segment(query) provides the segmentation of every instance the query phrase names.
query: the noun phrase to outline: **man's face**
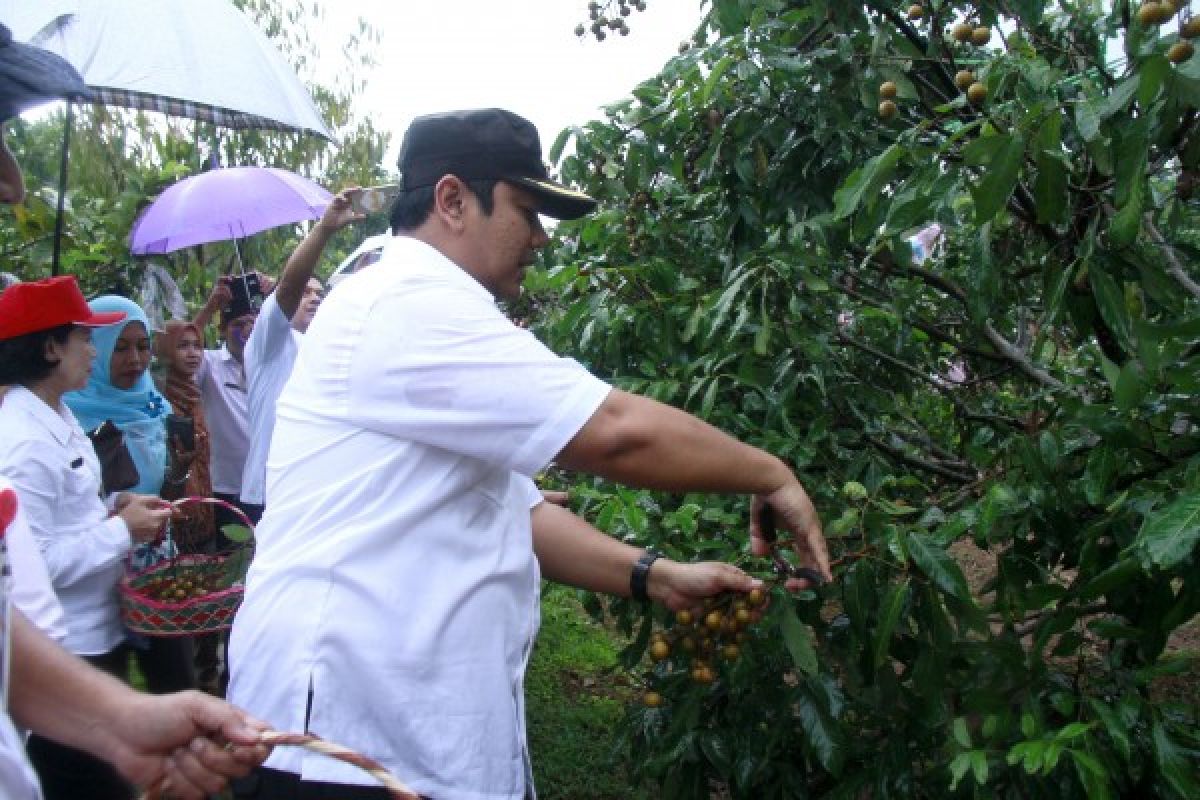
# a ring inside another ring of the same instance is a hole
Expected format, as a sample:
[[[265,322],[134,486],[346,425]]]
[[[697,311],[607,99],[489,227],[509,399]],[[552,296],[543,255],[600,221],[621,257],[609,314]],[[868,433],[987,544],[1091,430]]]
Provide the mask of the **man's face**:
[[[302,333],[306,332],[324,296],[324,290],[320,281],[314,278],[310,278],[307,284],[299,305],[291,320],[293,329]]]
[[[467,271],[495,297],[510,300],[519,298],[525,271],[534,261],[537,250],[547,245],[548,237],[541,224],[537,211],[537,203],[533,195],[521,188],[502,181],[496,184],[493,196],[494,206],[491,215],[485,215],[478,199],[469,193],[465,222],[465,235],[469,242],[471,254]]]
[[[252,332],[256,317],[256,313],[247,313],[226,322],[222,329],[222,334],[229,352],[237,361],[241,362],[243,358],[244,347]]]
[[[23,200],[25,192],[23,177],[19,166],[7,146],[3,129],[4,123],[0,122],[0,204],[17,204]]]

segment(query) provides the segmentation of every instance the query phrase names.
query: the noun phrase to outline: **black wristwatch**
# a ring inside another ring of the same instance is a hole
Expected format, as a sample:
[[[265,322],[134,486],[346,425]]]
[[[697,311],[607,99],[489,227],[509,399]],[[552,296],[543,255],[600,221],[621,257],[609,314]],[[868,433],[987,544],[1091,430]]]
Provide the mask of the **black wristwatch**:
[[[651,549],[647,549],[645,553],[640,557],[633,567],[630,579],[630,590],[632,598],[640,602],[649,602],[649,597],[647,591],[647,575],[652,564],[659,558],[660,554]]]

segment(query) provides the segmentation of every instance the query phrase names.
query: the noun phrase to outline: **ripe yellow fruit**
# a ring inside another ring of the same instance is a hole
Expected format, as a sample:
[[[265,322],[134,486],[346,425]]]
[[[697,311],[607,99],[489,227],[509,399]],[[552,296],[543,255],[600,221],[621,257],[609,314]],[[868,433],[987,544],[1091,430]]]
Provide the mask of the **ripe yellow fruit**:
[[[986,100],[987,94],[986,86],[982,83],[977,81],[971,84],[967,90],[967,96],[969,101],[975,105],[980,105]]]
[[[765,602],[766,596],[764,592],[760,589],[752,589],[747,595],[746,599],[749,607],[754,608],[761,606]]]
[[[1167,51],[1167,59],[1171,62],[1177,64],[1184,62],[1191,58],[1194,53],[1194,47],[1189,41],[1178,41]]]
[[[908,9],[907,15],[910,20],[918,20],[923,18],[925,13],[923,8],[921,5],[914,3]]]
[[[992,35],[990,27],[984,26],[978,26],[972,30],[971,41],[973,45],[980,46],[985,46],[990,40]]]
[[[966,43],[970,41],[973,33],[973,28],[969,23],[961,22],[954,25],[951,30],[951,34],[952,38],[961,43]]]
[[[954,78],[954,82],[957,88],[965,92],[971,84],[975,82],[975,77],[972,71],[963,69],[957,72]]]
[[[1163,4],[1154,0],[1150,0],[1141,5],[1137,12],[1137,18],[1140,24],[1144,26],[1148,26],[1161,24],[1166,21],[1163,17]],[[1170,19],[1171,9],[1168,5],[1166,9],[1166,18]]]
[[[739,626],[744,626],[749,624],[751,620],[751,615],[749,611],[745,609],[739,609],[735,611],[735,618]]]
[[[694,682],[707,685],[712,683],[715,679],[715,674],[708,666],[700,666],[692,670],[691,675]]]
[[[888,120],[892,118],[896,115],[898,110],[896,104],[891,100],[885,100],[879,104],[878,109],[879,116],[884,120]]]
[[[739,657],[740,650],[737,644],[728,644],[723,647],[722,652],[722,656],[728,661],[734,661]]]
[[[705,626],[712,631],[719,631],[723,622],[723,616],[720,611],[713,610],[705,617]]]
[[[670,654],[670,646],[664,641],[657,641],[652,644],[649,649],[652,660],[657,661],[661,661],[667,658]]]
[[[897,96],[897,85],[892,81],[885,81],[879,85],[879,96],[884,99],[891,99]]]
[[[643,696],[643,704],[647,707],[652,708],[656,708],[661,706],[663,702],[663,698],[658,692],[652,691],[648,691]]]
[[[1186,39],[1191,39],[1200,37],[1200,17],[1192,17],[1183,24],[1180,29],[1180,35]]]
[[[692,624],[694,620],[694,617],[691,611],[687,610],[682,610],[676,613],[675,618],[677,624],[683,626],[688,626]]]

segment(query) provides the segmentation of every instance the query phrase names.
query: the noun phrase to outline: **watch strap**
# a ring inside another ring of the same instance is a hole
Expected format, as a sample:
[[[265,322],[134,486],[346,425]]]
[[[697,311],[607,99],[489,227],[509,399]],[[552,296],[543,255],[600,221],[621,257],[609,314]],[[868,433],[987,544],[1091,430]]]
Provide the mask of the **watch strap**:
[[[630,592],[633,599],[644,603],[649,601],[647,590],[647,578],[650,567],[661,555],[651,549],[647,549],[634,565],[630,577]]]

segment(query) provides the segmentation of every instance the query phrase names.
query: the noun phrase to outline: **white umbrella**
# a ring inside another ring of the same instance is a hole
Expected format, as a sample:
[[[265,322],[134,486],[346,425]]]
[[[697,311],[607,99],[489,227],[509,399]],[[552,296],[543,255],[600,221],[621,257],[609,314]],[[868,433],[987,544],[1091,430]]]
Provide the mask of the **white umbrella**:
[[[0,0],[0,21],[9,26],[14,38],[54,52],[71,62],[94,92],[94,103],[149,110],[206,121],[222,127],[271,129],[315,134],[328,139],[333,139],[308,93],[286,61],[252,21],[226,0]],[[64,142],[52,272],[57,273],[71,113],[70,103]]]
[[[230,128],[262,128],[310,132],[331,140],[331,133],[293,70],[255,23],[226,0],[0,0],[0,20],[9,26],[14,38],[57,53],[74,66],[97,95],[98,103],[153,110],[207,121]]]

